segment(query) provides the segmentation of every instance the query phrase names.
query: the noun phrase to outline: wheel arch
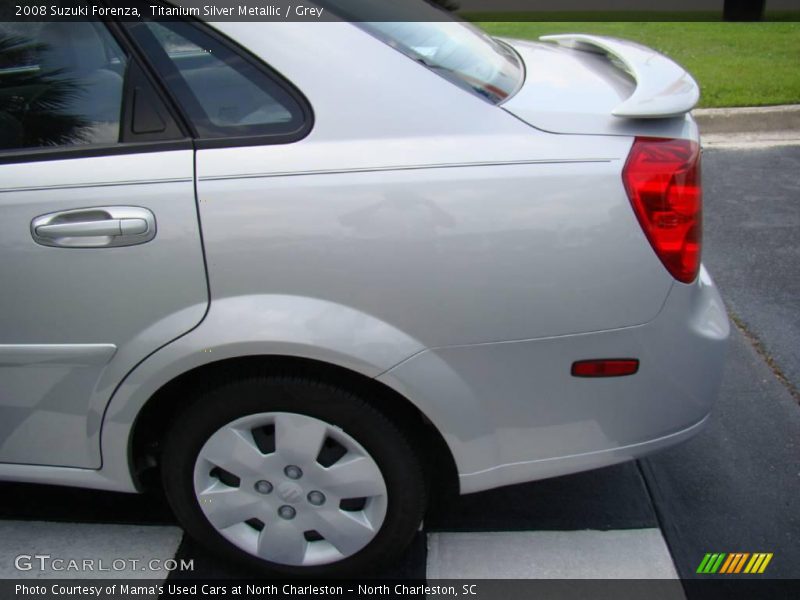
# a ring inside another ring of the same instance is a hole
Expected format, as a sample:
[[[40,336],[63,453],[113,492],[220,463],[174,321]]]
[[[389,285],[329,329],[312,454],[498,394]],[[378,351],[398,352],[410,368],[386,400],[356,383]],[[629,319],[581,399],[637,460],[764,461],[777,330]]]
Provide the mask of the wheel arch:
[[[128,444],[129,462],[134,483],[139,490],[150,488],[158,481],[159,456],[164,437],[174,419],[183,411],[189,408],[201,390],[231,379],[256,375],[296,376],[313,378],[351,390],[383,414],[408,436],[412,444],[419,444],[430,492],[437,502],[458,492],[458,473],[452,452],[439,430],[413,402],[384,383],[348,368],[313,359],[279,355],[250,355],[223,359],[198,366],[176,376],[159,387],[141,407],[131,427]]]

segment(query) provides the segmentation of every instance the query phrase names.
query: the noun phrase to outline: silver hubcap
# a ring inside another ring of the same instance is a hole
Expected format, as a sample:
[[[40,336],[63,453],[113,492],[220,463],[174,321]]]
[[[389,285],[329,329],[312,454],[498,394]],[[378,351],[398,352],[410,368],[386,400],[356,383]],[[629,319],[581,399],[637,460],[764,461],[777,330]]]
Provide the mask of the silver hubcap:
[[[387,493],[384,479],[375,461],[359,443],[336,426],[310,416],[291,413],[262,413],[247,416],[227,424],[212,435],[200,450],[194,469],[194,487],[199,505],[211,525],[237,547],[268,561],[291,566],[318,565],[336,562],[361,550],[376,536],[386,516]]]

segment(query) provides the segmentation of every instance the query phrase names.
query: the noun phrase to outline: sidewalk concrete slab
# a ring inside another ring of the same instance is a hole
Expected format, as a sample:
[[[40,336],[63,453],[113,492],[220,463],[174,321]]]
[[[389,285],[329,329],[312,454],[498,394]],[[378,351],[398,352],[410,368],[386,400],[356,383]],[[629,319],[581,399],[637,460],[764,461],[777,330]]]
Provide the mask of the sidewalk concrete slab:
[[[473,532],[435,533],[428,535],[428,565],[427,574],[429,579],[615,579],[677,579],[677,572],[659,528],[637,530],[586,531]]]

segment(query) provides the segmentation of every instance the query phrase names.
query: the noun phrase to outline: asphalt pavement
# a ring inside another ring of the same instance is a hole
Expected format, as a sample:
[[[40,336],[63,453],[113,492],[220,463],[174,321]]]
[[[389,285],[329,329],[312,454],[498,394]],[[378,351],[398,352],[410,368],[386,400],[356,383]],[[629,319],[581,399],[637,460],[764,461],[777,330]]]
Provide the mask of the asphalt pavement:
[[[734,327],[721,393],[709,428],[690,442],[640,461],[663,532],[681,578],[704,578],[694,572],[706,552],[774,552],[768,572],[772,578],[800,578],[800,408],[796,392],[800,379],[800,145],[752,150],[709,150],[704,153],[705,235],[704,262],[719,286],[733,319],[745,328]]]
[[[795,389],[800,389],[800,145],[749,150],[707,150],[703,157],[705,206],[705,243],[703,260],[721,289],[729,310],[763,345],[768,354]]]

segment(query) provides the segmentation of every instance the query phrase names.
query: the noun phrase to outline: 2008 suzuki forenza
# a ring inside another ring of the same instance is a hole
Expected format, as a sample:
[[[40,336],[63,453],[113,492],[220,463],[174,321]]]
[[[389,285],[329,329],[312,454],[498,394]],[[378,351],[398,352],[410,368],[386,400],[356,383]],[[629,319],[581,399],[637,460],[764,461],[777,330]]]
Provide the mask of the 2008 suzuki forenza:
[[[624,41],[578,34],[550,36],[537,43],[496,39],[437,13],[429,20],[355,21],[342,12],[328,22],[73,21],[0,24],[0,192],[3,294],[0,299],[0,478],[134,492],[160,481],[182,526],[213,549],[254,566],[293,575],[353,574],[396,557],[411,540],[435,491],[449,481],[461,494],[614,464],[681,442],[703,427],[717,391],[729,329],[724,305],[702,264],[699,130],[688,113],[698,100],[698,86],[681,67],[647,48]]]

